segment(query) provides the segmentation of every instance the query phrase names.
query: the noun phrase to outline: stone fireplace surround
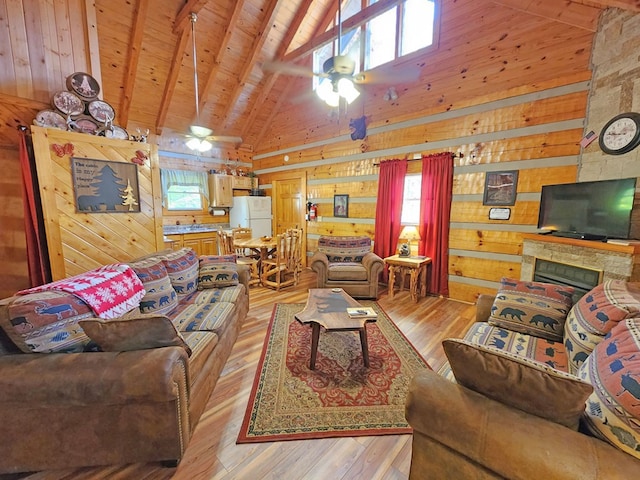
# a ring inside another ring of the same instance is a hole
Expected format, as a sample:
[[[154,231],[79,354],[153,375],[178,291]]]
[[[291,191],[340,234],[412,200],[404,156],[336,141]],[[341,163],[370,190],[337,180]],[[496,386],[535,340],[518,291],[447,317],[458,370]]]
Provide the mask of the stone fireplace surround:
[[[620,245],[603,242],[559,237],[549,235],[529,234],[523,234],[523,249],[521,271],[521,280],[534,280],[536,263],[537,259],[598,272],[600,282],[610,279],[620,279],[628,281],[640,282],[640,245]],[[571,280],[567,279],[567,284],[571,284]]]

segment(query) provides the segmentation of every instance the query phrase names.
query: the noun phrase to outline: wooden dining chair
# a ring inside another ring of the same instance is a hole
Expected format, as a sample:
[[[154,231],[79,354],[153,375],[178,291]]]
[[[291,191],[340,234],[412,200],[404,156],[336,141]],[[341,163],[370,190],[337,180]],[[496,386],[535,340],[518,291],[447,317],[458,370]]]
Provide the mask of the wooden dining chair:
[[[302,230],[298,229],[289,229],[285,233],[277,235],[276,244],[276,252],[274,257],[262,260],[261,267],[261,281],[263,286],[279,289],[285,287],[298,284],[301,268],[302,254],[301,250],[302,244]]]
[[[218,234],[220,249],[220,253],[224,255],[229,255],[233,254],[236,255],[236,262],[240,265],[246,265],[250,267],[250,273],[249,286],[261,283],[260,282],[258,260],[254,258],[244,256],[242,249],[236,249],[234,245],[234,238],[232,233],[221,231]]]
[[[232,228],[231,233],[233,240],[248,240],[253,238],[253,232],[251,228],[247,227],[238,227],[236,228]],[[236,248],[238,255],[245,257],[249,257],[259,259],[261,254],[250,249]]]

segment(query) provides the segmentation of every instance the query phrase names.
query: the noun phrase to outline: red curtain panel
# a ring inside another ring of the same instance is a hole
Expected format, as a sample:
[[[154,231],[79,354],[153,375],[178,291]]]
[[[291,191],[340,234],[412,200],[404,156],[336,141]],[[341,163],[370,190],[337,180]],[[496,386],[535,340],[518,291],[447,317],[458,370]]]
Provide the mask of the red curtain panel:
[[[449,152],[443,153],[423,156],[422,163],[421,204],[419,232],[421,239],[419,243],[419,254],[429,256],[432,260],[429,272],[428,292],[434,294],[448,296],[448,245],[453,179],[453,155]]]
[[[20,129],[19,142],[19,153],[21,168],[26,242],[30,287],[38,286],[50,282],[51,278],[46,245],[46,236],[44,231],[39,192],[36,186],[36,178],[27,146],[26,132]]]
[[[397,159],[381,162],[380,167],[377,204],[376,209],[374,244],[374,253],[383,258],[396,254],[397,244],[401,229],[401,217],[403,201],[404,181],[407,170],[407,159]],[[388,277],[386,268],[383,273],[385,283]]]

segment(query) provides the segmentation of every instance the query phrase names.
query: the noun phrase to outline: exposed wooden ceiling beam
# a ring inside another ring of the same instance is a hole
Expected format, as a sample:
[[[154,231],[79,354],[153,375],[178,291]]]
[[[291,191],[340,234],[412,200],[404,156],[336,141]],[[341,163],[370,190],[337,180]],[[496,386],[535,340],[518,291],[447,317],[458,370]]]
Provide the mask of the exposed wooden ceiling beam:
[[[257,59],[260,54],[268,36],[268,31],[273,25],[278,7],[281,3],[281,0],[270,0],[266,7],[266,12],[257,34],[253,42],[250,53],[249,58],[245,60],[243,68],[238,77],[238,82],[226,106],[221,118],[223,127],[227,127],[226,123],[229,116],[236,106],[237,101],[242,92],[248,78],[255,65]]]
[[[255,144],[259,144],[266,133],[267,129],[272,122],[277,112],[279,112],[281,106],[288,97],[293,84],[293,82],[288,82],[276,101],[275,108],[271,109],[267,121],[264,122],[255,140]],[[316,27],[312,38],[315,38],[318,34],[326,29],[326,25],[323,20]],[[292,37],[286,46],[284,41],[277,52],[282,54],[282,59],[285,58],[284,54],[287,50],[293,37]],[[329,12],[337,10],[337,2],[334,7],[333,3],[327,6],[322,19],[326,19]],[[277,75],[273,75],[274,83],[277,78]]]
[[[155,127],[155,134],[161,135],[163,126],[165,122],[172,96],[176,86],[179,73],[182,64],[182,60],[185,54],[185,49],[190,36],[190,30],[186,28],[181,31],[175,47],[167,80],[165,85],[165,89],[161,100],[157,120]]]
[[[283,57],[291,44],[311,5],[314,0],[303,0],[296,12],[276,52],[275,58],[279,60]],[[245,139],[248,131],[251,129],[259,111],[270,94],[278,77],[278,74],[269,73],[263,79],[263,84],[259,94],[250,111],[246,121],[243,122],[244,126],[241,135]]]
[[[134,87],[142,44],[145,20],[147,15],[149,0],[138,0],[135,10],[135,14],[131,36],[129,42],[129,58],[127,64],[125,82],[123,90],[123,95],[119,111],[119,124],[126,128],[128,123],[129,114]]]
[[[597,30],[598,19],[601,12],[599,8],[573,2],[542,2],[536,1],[524,2],[521,0],[493,0],[494,4],[533,15],[564,24],[594,32]]]
[[[398,4],[402,0],[381,0],[376,3],[366,7],[358,13],[346,20],[342,22],[342,27],[343,33],[359,26],[365,23],[370,19],[380,14]],[[316,35],[308,42],[285,56],[282,60],[292,62],[308,54],[337,37],[339,29],[337,25],[332,28]]]
[[[178,13],[174,21],[174,33],[178,33],[185,30],[190,21],[190,17],[191,13],[196,13],[197,15],[200,11],[206,4],[209,0],[188,0]]]
[[[238,0],[236,3],[230,19],[225,30],[223,40],[220,44],[216,53],[214,54],[213,65],[208,75],[199,100],[199,108],[201,112],[203,111],[210,92],[213,86],[219,69],[222,62],[222,58],[225,54],[232,35],[238,24],[241,15],[245,0]]]

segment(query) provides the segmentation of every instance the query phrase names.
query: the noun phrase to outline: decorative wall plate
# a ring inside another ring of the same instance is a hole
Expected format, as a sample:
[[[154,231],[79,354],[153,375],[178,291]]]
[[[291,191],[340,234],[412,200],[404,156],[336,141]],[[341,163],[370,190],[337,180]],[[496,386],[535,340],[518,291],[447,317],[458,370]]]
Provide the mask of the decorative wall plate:
[[[52,103],[57,109],[65,115],[79,115],[84,113],[85,105],[83,101],[78,96],[71,92],[67,91],[60,91],[53,95]]]
[[[112,128],[106,128],[103,133],[105,137],[110,138],[126,140],[129,140],[129,134],[125,129],[121,127],[116,125],[112,125]]]
[[[77,72],[67,77],[66,82],[67,88],[85,101],[90,101],[96,99],[101,91],[97,81],[89,74],[82,72]]]
[[[90,134],[95,135],[99,127],[98,123],[95,120],[88,116],[83,115],[75,119],[70,125],[70,129],[76,132]]]
[[[59,113],[55,111],[51,110],[42,110],[37,113],[34,120],[34,124],[42,127],[49,128],[57,128],[63,130],[67,130],[67,126],[66,119]]]
[[[88,103],[88,112],[93,118],[99,122],[104,123],[109,123],[113,122],[115,116],[115,112],[111,105],[104,101],[100,100],[95,100]]]

